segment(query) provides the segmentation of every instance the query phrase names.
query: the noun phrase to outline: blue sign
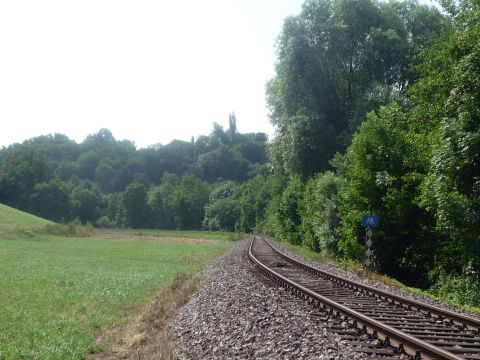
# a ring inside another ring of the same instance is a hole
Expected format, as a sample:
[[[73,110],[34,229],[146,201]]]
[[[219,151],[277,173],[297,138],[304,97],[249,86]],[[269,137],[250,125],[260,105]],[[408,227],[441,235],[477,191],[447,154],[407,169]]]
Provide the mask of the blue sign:
[[[362,218],[362,226],[367,228],[374,228],[378,227],[379,223],[379,217],[376,215],[363,215]]]

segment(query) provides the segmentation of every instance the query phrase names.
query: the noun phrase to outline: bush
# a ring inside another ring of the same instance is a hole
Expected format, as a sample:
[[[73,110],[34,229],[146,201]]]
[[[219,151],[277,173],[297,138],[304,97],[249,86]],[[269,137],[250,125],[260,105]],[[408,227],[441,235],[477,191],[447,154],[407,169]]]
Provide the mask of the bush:
[[[480,307],[480,281],[479,274],[473,270],[471,265],[468,265],[460,275],[455,275],[447,274],[443,271],[435,275],[436,279],[435,285],[429,291],[438,296],[456,304]]]
[[[301,214],[300,206],[303,200],[303,185],[300,177],[296,176],[289,181],[279,200],[275,202],[273,226],[274,235],[280,239],[296,245],[302,244]]]
[[[238,229],[238,224],[240,215],[240,211],[237,200],[230,198],[224,199],[218,199],[214,202],[206,206],[205,213],[205,218],[203,222],[203,228],[210,230],[235,231]]]
[[[236,231],[238,227],[240,218],[240,210],[237,192],[238,192],[238,186],[233,182],[229,181],[219,185],[213,189],[209,196],[209,200],[205,207],[205,216],[203,222],[203,229],[211,230]]]
[[[332,256],[339,255],[338,244],[340,237],[338,230],[340,221],[338,212],[340,204],[340,188],[343,183],[341,177],[331,172],[326,172],[316,176],[309,181],[305,189],[304,197],[302,207],[302,228],[305,235],[304,243],[315,251],[322,251]]]
[[[80,221],[77,219],[66,225],[62,224],[46,224],[45,229],[46,233],[57,236],[78,237],[88,237],[94,234],[94,230],[93,226],[89,223],[82,225]]]
[[[108,216],[103,216],[96,221],[96,226],[100,228],[108,229],[115,228],[116,226],[115,222],[111,220],[110,220]]]
[[[281,195],[287,184],[287,179],[281,175],[276,175],[274,176],[262,177],[258,183],[252,182],[251,185],[255,188],[256,193],[253,206],[255,213],[255,226],[253,230],[258,233],[262,232],[266,234],[273,235],[274,231],[274,226],[275,210],[277,207],[277,202]],[[255,179],[253,180],[257,181],[259,180]]]
[[[315,198],[315,178],[312,178],[307,182],[304,193],[303,200],[300,211],[302,220],[301,226],[301,230],[303,234],[303,239],[302,243],[308,247],[315,252],[319,252],[320,248],[319,239],[314,231],[316,216],[318,216],[317,212],[317,204]]]

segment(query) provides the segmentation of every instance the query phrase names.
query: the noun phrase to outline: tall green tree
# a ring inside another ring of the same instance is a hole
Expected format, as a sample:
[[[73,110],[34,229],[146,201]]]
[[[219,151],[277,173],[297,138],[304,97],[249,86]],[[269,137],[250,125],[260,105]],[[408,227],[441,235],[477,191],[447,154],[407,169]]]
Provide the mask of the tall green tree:
[[[35,149],[25,145],[17,144],[6,149],[0,165],[0,202],[25,210],[29,209],[29,201],[36,184],[41,183],[48,182],[54,178],[54,168],[51,160],[41,152],[34,151]]]
[[[73,204],[68,187],[64,182],[57,178],[56,178],[48,182],[44,182],[36,184],[30,198],[30,210],[37,215],[56,222],[65,222],[69,220],[73,209]]]
[[[196,166],[196,174],[201,178],[211,183],[218,181],[226,180],[245,181],[248,177],[251,164],[237,151],[221,143],[215,150],[199,156]]]
[[[175,227],[178,229],[201,229],[204,216],[204,209],[209,197],[210,190],[210,186],[205,182],[191,174],[184,174],[181,178],[171,196],[171,200],[170,204],[174,217]]]
[[[151,189],[148,195],[148,205],[150,206],[152,213],[153,226],[163,229],[175,229],[175,214],[173,194],[175,189],[175,185],[167,181],[163,181],[160,185]]]
[[[335,152],[344,150],[349,144],[352,134],[361,122],[366,113],[403,96],[403,91],[411,79],[409,68],[418,50],[442,32],[445,27],[444,17],[436,10],[411,1],[404,5],[378,3],[371,0],[309,0],[304,3],[301,14],[286,20],[277,45],[276,76],[267,84],[267,102],[270,109],[271,121],[278,133],[269,150],[274,167],[290,174],[310,175],[329,168],[329,161]],[[429,27],[420,25],[427,19]]]
[[[215,187],[211,192],[209,196],[209,199],[205,207],[205,216],[203,222],[203,227],[206,229],[213,230],[234,231],[238,229],[240,217],[240,210],[238,198],[238,185],[231,181],[228,181]]]
[[[454,33],[426,54],[429,61],[422,67],[423,75],[413,93],[413,125],[429,132],[425,137],[431,140],[430,165],[423,186],[423,205],[434,214],[437,227],[447,238],[439,248],[438,258],[441,266],[450,273],[459,273],[468,266],[473,267],[475,271],[480,271],[480,114],[480,2],[473,0],[464,0],[456,8],[450,1],[450,9],[454,11],[456,28]]]
[[[96,184],[88,180],[82,182],[73,188],[71,192],[72,205],[72,213],[84,224],[88,222],[94,224],[101,215],[104,204],[103,196]]]
[[[136,228],[148,227],[149,223],[149,209],[147,205],[147,190],[144,184],[137,183],[133,183],[128,185],[125,191],[122,196],[122,204],[124,208],[125,212],[125,216],[126,222],[129,227]]]
[[[280,175],[261,174],[242,185],[238,192],[239,194],[240,218],[240,228],[246,232],[267,232],[272,233],[273,215],[273,211],[269,213],[269,207],[274,208],[273,203],[274,199],[280,197],[285,187],[287,182],[286,178]]]
[[[304,193],[303,188],[304,184],[299,176],[295,176],[290,180],[278,199],[274,203],[274,232],[276,236],[282,240],[287,241],[293,244],[298,245],[302,243],[303,237],[301,226],[302,222],[301,211],[301,205],[303,201]]]
[[[303,243],[315,251],[322,251],[327,254],[333,256],[338,256],[338,245],[340,238],[339,227],[340,229],[340,220],[339,211],[341,202],[340,189],[345,185],[342,177],[332,172],[325,172],[311,178],[305,186],[303,202],[300,207],[301,210],[302,222],[301,228],[304,235]]]
[[[353,139],[347,153],[346,183],[342,188],[342,197],[340,213],[342,225],[341,229],[342,239],[339,243],[340,249],[349,257],[362,261],[364,230],[361,226],[362,214],[378,214],[381,222],[379,228],[374,231],[374,248],[376,264],[379,270],[409,284],[424,286],[428,284],[427,273],[434,265],[434,255],[439,239],[434,229],[432,216],[420,206],[420,185],[424,176],[422,165],[421,146],[409,130],[406,112],[397,105],[393,104],[387,107],[382,107],[378,113],[370,113]]]

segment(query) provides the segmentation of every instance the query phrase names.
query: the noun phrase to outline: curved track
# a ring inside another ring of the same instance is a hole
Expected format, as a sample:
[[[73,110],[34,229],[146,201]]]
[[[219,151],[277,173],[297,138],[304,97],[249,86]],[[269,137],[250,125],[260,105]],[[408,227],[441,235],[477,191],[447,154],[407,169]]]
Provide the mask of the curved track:
[[[480,359],[480,320],[441,309],[436,307],[376,289],[312,267],[297,261],[279,251],[263,238],[254,235],[249,250],[249,257],[266,276],[322,309],[328,317],[340,319],[342,326],[334,326],[342,340],[348,341],[360,351],[383,356],[397,356],[404,353],[418,359]]]

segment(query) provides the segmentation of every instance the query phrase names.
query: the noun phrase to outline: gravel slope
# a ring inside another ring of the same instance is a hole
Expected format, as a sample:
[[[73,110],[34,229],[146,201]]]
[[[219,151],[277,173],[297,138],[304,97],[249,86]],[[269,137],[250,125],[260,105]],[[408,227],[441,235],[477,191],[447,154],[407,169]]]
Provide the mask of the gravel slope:
[[[176,339],[178,344],[176,355],[177,359],[243,359],[247,358],[264,359],[367,359],[366,355],[355,352],[336,340],[335,335],[330,332],[327,325],[316,319],[317,311],[292,295],[264,280],[247,258],[246,251],[249,241],[242,241],[236,243],[230,251],[207,268],[204,273],[205,279],[199,291],[193,295],[187,305],[183,307],[170,327],[170,331]]]

